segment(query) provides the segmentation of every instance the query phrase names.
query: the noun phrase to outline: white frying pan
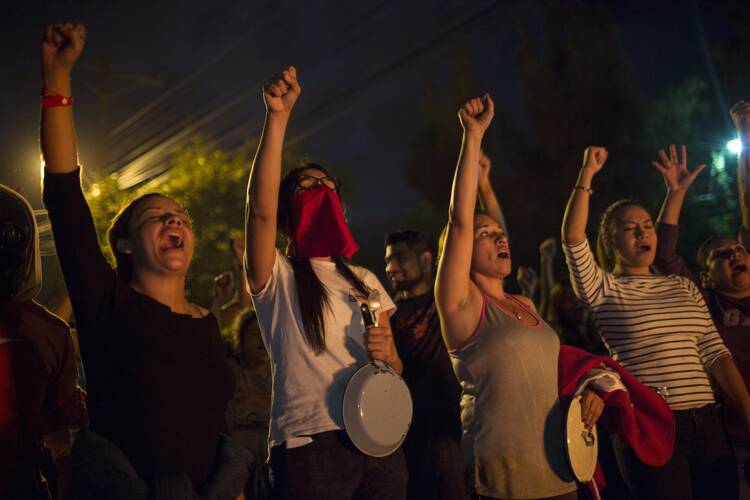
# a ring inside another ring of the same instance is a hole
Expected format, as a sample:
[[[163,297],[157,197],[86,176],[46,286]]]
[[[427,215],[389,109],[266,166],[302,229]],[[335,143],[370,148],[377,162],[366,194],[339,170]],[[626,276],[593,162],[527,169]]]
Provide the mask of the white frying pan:
[[[363,366],[351,377],[346,388],[343,400],[343,417],[345,429],[353,444],[362,452],[372,457],[383,457],[389,455],[397,450],[405,438],[412,420],[413,407],[410,392],[402,377],[387,364],[381,361],[373,361]],[[361,307],[366,327],[375,324],[369,305],[365,302]]]
[[[573,398],[567,413],[565,434],[567,457],[576,479],[582,483],[586,483],[592,480],[596,468],[598,453],[598,442],[596,426],[591,429],[586,429],[582,421],[581,404],[582,397],[578,395]]]

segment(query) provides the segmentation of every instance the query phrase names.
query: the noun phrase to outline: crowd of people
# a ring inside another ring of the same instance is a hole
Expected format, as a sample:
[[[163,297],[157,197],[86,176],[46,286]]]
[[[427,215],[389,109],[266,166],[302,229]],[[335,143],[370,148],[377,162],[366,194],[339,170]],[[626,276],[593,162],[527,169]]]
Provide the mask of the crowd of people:
[[[43,83],[40,143],[45,162],[43,193],[72,309],[78,348],[67,323],[33,301],[41,280],[39,234],[30,205],[17,191],[0,187],[0,498],[17,499],[485,499],[749,499],[750,447],[750,319],[750,153],[741,151],[738,180],[742,222],[738,238],[714,234],[697,251],[697,274],[677,252],[679,217],[687,192],[704,167],[688,168],[686,147],[668,146],[652,164],[663,176],[667,192],[657,220],[633,200],[616,200],[602,214],[593,251],[586,233],[593,182],[608,160],[606,147],[586,147],[564,216],[561,243],[550,237],[541,244],[539,270],[520,268],[517,277],[524,294],[511,294],[504,283],[513,270],[508,228],[490,179],[491,161],[482,149],[483,136],[493,121],[494,103],[488,94],[468,100],[457,112],[462,134],[446,226],[436,243],[417,228],[386,234],[383,259],[393,298],[372,271],[351,263],[359,247],[347,224],[340,181],[323,166],[309,162],[284,173],[282,165],[285,132],[302,87],[293,65],[270,78],[261,91],[266,110],[263,132],[249,172],[244,237],[229,240],[234,268],[216,277],[209,309],[190,302],[185,283],[196,242],[188,209],[165,194],[149,193],[128,201],[113,219],[107,235],[114,268],[101,248],[82,188],[72,111],[71,72],[84,47],[86,31],[79,23],[47,26],[40,46]],[[411,395],[411,424],[402,442],[378,454],[361,445],[345,423],[347,384],[359,369],[371,362],[406,385]],[[599,432],[599,465],[591,481],[581,484],[566,452],[566,413],[573,399],[580,403],[582,426]],[[729,111],[744,144],[750,143],[750,103],[741,101]],[[562,249],[570,278],[556,280],[554,261]],[[86,371],[85,383],[77,363],[77,352]]]

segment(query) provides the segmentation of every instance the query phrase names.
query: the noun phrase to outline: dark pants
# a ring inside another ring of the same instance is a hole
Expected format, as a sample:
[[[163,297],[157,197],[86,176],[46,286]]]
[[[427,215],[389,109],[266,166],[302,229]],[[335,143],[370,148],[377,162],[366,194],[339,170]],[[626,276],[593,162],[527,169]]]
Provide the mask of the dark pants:
[[[661,467],[650,467],[640,462],[631,448],[626,445],[619,437],[615,439],[614,446],[618,464],[624,478],[638,499],[681,500],[735,500],[738,494],[737,476],[734,458],[715,405],[711,405],[698,409],[674,411],[676,430],[674,452],[668,463]]]
[[[468,500],[471,488],[467,488],[463,455],[461,447],[459,430],[454,436],[433,432],[421,432],[412,425],[403,446],[408,473],[407,497],[411,500]]]
[[[270,459],[273,492],[272,497],[276,500],[318,499],[333,500],[394,500],[405,499],[406,495],[407,472],[403,453],[401,449],[386,457],[378,458],[367,456],[355,448],[344,431],[332,431],[313,435],[313,442],[297,448],[287,449],[283,445],[272,448]]]

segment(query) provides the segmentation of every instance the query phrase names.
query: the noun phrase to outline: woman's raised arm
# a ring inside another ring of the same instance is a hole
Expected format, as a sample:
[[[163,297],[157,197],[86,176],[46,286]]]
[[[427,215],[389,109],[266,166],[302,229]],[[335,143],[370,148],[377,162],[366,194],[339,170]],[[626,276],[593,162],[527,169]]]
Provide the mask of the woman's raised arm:
[[[78,167],[75,133],[71,102],[71,72],[84,47],[86,31],[82,24],[65,23],[47,26],[44,32],[41,47],[41,54],[44,100],[43,100],[40,137],[42,151],[47,171],[54,173],[65,173],[74,171]]]
[[[263,97],[266,108],[266,116],[262,136],[251,169],[247,191],[245,219],[246,228],[245,263],[247,277],[251,290],[255,292],[259,291],[270,278],[275,259],[276,228],[278,205],[278,194],[281,175],[281,160],[284,137],[291,111],[301,92],[295,67],[291,66],[272,78],[263,86]]]
[[[563,243],[570,245],[582,242],[586,237],[586,229],[589,213],[589,197],[592,192],[591,183],[594,176],[600,171],[607,159],[608,155],[606,148],[591,146],[584,151],[583,164],[576,183],[569,199],[564,216],[562,234]]]
[[[494,103],[488,94],[480,98],[474,98],[463,105],[458,114],[464,131],[461,149],[452,188],[448,227],[444,246],[438,267],[435,291],[437,306],[444,324],[443,332],[449,348],[454,348],[461,344],[460,331],[468,337],[476,323],[461,313],[470,299],[470,272],[472,256],[474,225],[474,213],[477,199],[478,165],[482,138],[494,115]]]

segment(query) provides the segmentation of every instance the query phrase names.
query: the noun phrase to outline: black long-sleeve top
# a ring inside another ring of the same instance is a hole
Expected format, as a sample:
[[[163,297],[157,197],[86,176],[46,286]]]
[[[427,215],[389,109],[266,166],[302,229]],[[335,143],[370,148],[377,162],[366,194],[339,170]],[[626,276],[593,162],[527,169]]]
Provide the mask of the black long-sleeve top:
[[[234,379],[227,362],[216,319],[212,314],[199,318],[173,313],[169,307],[129,287],[112,269],[101,252],[91,214],[80,188],[80,169],[68,174],[45,173],[43,197],[52,225],[57,251],[74,310],[82,356],[87,372],[89,415],[92,429],[121,448],[143,479],[174,473],[186,472],[197,487],[207,478],[214,464],[220,433],[226,430],[225,409],[234,389]]]

